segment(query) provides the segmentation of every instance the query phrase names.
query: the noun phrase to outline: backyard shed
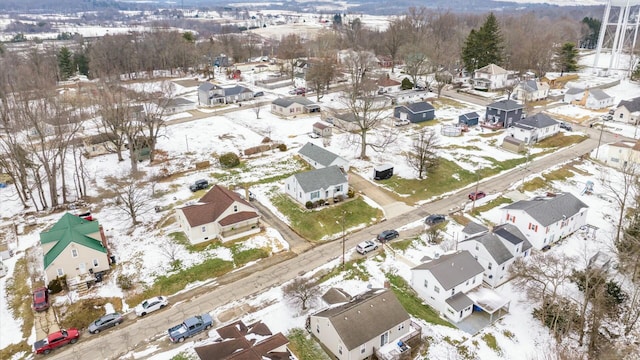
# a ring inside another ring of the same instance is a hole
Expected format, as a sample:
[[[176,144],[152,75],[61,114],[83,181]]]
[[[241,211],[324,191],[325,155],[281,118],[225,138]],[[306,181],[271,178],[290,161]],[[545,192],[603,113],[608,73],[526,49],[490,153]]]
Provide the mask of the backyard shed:
[[[459,116],[459,119],[458,124],[470,126],[474,126],[478,125],[479,119],[479,115],[475,112],[471,112]]]
[[[383,180],[391,178],[393,175],[393,169],[394,171],[393,165],[389,164],[383,164],[385,165],[381,165],[374,167],[374,175],[373,173],[374,180]]]

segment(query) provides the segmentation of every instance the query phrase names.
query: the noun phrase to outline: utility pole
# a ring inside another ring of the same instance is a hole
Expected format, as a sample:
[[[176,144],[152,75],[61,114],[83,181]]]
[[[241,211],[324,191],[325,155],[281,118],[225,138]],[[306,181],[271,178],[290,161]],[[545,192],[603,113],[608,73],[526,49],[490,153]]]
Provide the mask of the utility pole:
[[[602,136],[604,127],[604,122],[601,123],[601,128],[599,138],[595,156],[596,160],[598,159],[599,150],[601,143]]]
[[[475,204],[478,192],[479,182],[479,174],[476,172],[477,179],[475,188],[474,195],[472,201],[472,207],[471,212],[472,214],[475,209]]]
[[[345,225],[346,211],[343,210],[342,213],[341,221],[336,221],[336,223],[341,225],[342,227],[342,269],[344,272],[345,266],[345,246],[346,238]]]

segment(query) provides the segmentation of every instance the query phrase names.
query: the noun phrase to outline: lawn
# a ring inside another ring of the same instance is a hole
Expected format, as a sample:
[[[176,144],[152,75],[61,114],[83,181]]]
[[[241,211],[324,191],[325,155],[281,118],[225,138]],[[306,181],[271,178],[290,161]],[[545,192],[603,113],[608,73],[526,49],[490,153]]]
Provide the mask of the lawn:
[[[350,199],[338,204],[313,210],[308,210],[303,208],[289,197],[283,194],[275,194],[271,199],[273,205],[277,207],[279,211],[287,217],[290,223],[291,228],[304,238],[311,241],[317,241],[333,237],[339,237],[342,233],[342,221],[344,213],[344,229],[366,226],[377,222],[382,218],[383,214],[381,210],[370,206],[360,197]]]
[[[289,341],[288,347],[298,360],[330,360],[330,357],[324,352],[320,346],[311,336],[307,334],[305,330],[298,328],[294,328],[287,334],[287,338]]]
[[[476,206],[473,212],[472,211],[472,215],[477,216],[479,216],[481,212],[482,213],[490,210],[494,208],[505,204],[509,204],[513,202],[514,201],[510,199],[501,196],[494,199],[481,206]]]
[[[534,147],[539,148],[558,148],[567,147],[574,144],[579,143],[587,139],[587,136],[583,135],[573,135],[565,136],[564,133],[557,133],[556,135],[552,136],[541,141],[534,145]]]

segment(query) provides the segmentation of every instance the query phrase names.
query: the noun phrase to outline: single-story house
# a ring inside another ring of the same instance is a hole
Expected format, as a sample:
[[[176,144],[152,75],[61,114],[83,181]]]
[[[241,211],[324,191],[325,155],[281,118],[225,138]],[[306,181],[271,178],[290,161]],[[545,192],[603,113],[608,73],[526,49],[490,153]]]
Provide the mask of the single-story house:
[[[84,151],[84,155],[89,158],[93,157],[117,152],[116,151],[116,147],[113,142],[118,142],[117,136],[113,134],[102,133],[85,137],[82,140]],[[120,148],[124,148],[124,144],[122,144]]]
[[[496,128],[509,128],[515,121],[522,119],[524,112],[524,106],[513,100],[507,99],[509,100],[501,100],[487,105],[485,117],[485,126]]]
[[[198,357],[202,360],[282,360],[291,358],[291,354],[288,348],[289,340],[281,333],[273,334],[266,324],[259,321],[252,324],[246,325],[240,320],[239,320],[214,330],[215,334],[211,336],[214,342],[206,342],[202,345],[195,347],[195,351]]]
[[[320,146],[318,146],[308,141],[298,152],[298,154],[303,160],[316,169],[332,166],[337,166],[346,173],[349,169],[349,161],[346,159]]]
[[[199,105],[204,106],[210,106],[218,104],[230,104],[253,99],[253,91],[243,86],[237,85],[230,87],[222,87],[209,82],[205,82],[198,87],[198,97]]]
[[[49,230],[40,233],[40,242],[44,255],[44,266],[46,283],[58,277],[66,275],[69,282],[74,278],[84,281],[92,280],[93,274],[109,270],[110,262],[108,245],[101,226],[96,219],[91,221],[69,213],[65,213]]]
[[[312,132],[320,137],[324,138],[329,137],[332,135],[332,125],[321,121],[317,122],[315,122],[312,126]]]
[[[507,130],[509,136],[513,137],[527,144],[531,144],[536,143],[544,139],[552,136],[556,134],[560,131],[560,123],[546,114],[542,113],[538,113],[519,120],[515,121],[511,127]]]
[[[628,165],[633,164],[640,165],[640,141],[633,142],[629,141],[620,141],[610,144],[603,145],[598,153],[598,160],[603,161],[610,166],[616,167],[620,169],[628,167]]]
[[[402,120],[408,120],[413,123],[417,123],[425,121],[432,120],[435,118],[435,108],[430,104],[424,101],[419,102],[396,106],[394,109],[394,118]]]
[[[620,103],[615,107],[614,111],[613,120],[619,121],[624,123],[628,123],[636,125],[640,124],[640,96],[632,99],[620,101]]]
[[[376,109],[376,110],[385,108],[393,104],[393,94],[389,95],[370,95],[360,96],[356,99],[355,104],[357,108],[361,108]]]
[[[360,119],[357,119],[355,115],[351,112],[347,112],[343,113],[336,113],[333,119],[333,125],[343,130],[351,132],[356,132],[360,130],[362,125]]]
[[[397,81],[386,76],[379,79],[377,83],[378,91],[379,94],[386,93],[393,93],[397,92],[401,90],[401,82]]]
[[[508,85],[508,71],[494,64],[490,64],[479,69],[475,70],[474,75],[472,81],[473,87],[478,90],[484,90],[489,91],[503,88]]]
[[[217,238],[224,242],[260,232],[259,222],[260,216],[254,207],[237,193],[219,185],[215,185],[195,204],[186,206],[176,209],[177,218],[181,228],[185,233],[191,244],[195,244],[215,239]]]
[[[609,95],[601,89],[594,88],[581,90],[582,89],[571,88],[565,93],[564,100],[565,102],[595,110],[606,108],[613,106],[614,102],[614,97]]]
[[[464,294],[482,285],[484,269],[468,250],[461,250],[450,254],[442,255],[438,258],[429,260],[411,269],[411,286],[423,301],[454,322],[458,322],[472,314],[474,302]]]
[[[271,104],[271,112],[276,115],[284,116],[285,117],[299,115],[305,113],[309,113],[320,112],[320,106],[305,97],[298,96],[292,97],[280,98],[273,100]]]
[[[547,83],[534,80],[527,80],[519,83],[514,92],[514,98],[523,101],[527,101],[529,102],[542,100],[547,98],[549,93],[550,88]]]
[[[503,222],[513,224],[522,232],[533,246],[538,250],[573,233],[586,223],[586,216],[589,207],[569,192],[536,197],[530,200],[521,200],[500,208],[502,214],[501,218]]]
[[[463,114],[459,116],[459,119],[458,124],[463,125],[470,126],[474,126],[478,125],[479,119],[479,115],[475,112],[471,112],[469,113]]]
[[[338,197],[346,197],[348,192],[349,186],[347,177],[337,165],[331,166],[295,174],[285,179],[285,183],[284,187],[285,193],[289,195],[304,206],[309,201],[314,202],[322,200],[326,200]]]
[[[563,102],[568,103],[572,103],[581,99],[584,95],[585,89],[572,87],[566,90],[564,94],[563,101]]]
[[[183,97],[177,97],[168,100],[165,109],[164,115],[170,115],[185,112],[191,110],[195,110],[196,106],[195,102],[187,99]]]
[[[404,90],[397,93],[387,95],[391,100],[393,104],[403,104],[421,101],[423,101],[428,94],[424,91],[408,90]]]
[[[398,354],[408,349],[398,349],[398,342],[406,343],[408,337],[421,336],[421,330],[418,326],[412,323],[409,315],[392,291],[388,289],[374,289],[355,297],[349,302],[326,309],[309,316],[308,329],[332,355],[335,359],[346,360],[359,360],[370,359],[374,354],[388,346],[396,348]]]
[[[484,267],[484,282],[493,287],[500,285],[509,279],[509,267],[517,258],[529,256],[532,245],[520,231],[513,224],[503,224],[492,228],[491,230],[484,228],[484,231],[465,239],[458,243],[458,249],[462,250],[466,250]]]

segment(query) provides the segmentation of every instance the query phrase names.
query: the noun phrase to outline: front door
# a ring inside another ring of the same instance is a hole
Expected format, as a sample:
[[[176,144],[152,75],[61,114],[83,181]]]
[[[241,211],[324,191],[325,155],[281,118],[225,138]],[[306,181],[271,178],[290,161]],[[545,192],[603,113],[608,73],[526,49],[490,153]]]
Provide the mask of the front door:
[[[79,264],[79,272],[80,274],[84,274],[86,271],[86,265],[84,262]]]
[[[388,343],[388,340],[389,334],[390,333],[386,332],[385,333],[381,335],[380,341],[380,345],[381,347]]]

